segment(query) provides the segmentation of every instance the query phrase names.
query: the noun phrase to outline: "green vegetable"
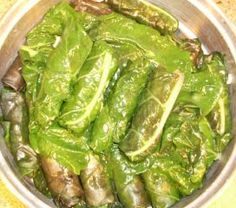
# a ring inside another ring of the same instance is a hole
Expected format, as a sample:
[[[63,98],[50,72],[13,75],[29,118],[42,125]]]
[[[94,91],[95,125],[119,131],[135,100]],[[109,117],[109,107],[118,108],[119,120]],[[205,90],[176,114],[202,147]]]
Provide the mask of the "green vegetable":
[[[47,182],[49,189],[51,192],[55,202],[58,206],[59,207],[72,207],[77,206],[81,208],[83,207],[85,208],[86,204],[84,200],[84,194],[78,176],[72,172],[67,169],[63,167],[53,159],[46,158],[42,157],[44,158],[41,158],[41,163]]]
[[[196,73],[192,73],[192,74],[186,77],[185,84],[181,93],[178,99],[180,103],[186,103],[193,104],[199,107],[201,110],[202,115],[206,116],[207,115],[211,112],[217,103],[221,94],[223,91],[223,84],[220,77],[219,72],[217,72],[215,66],[209,64],[207,67]]]
[[[109,176],[107,171],[104,165],[98,156],[91,154],[89,158],[89,162],[87,167],[83,170],[81,172],[80,176],[84,190],[86,199],[88,205],[96,207],[108,204],[113,204],[115,201],[115,199],[112,192],[112,188]]]
[[[141,178],[138,174],[137,170],[136,170],[131,166],[135,166],[133,163],[133,165],[128,161],[126,160],[125,156],[120,153],[118,148],[116,146],[112,148],[111,156],[109,162],[111,167],[113,178],[118,196],[122,204],[127,208],[140,207],[144,208],[149,207],[151,207],[144,185]]]
[[[79,137],[75,136],[66,130],[62,128],[55,124],[54,124],[46,129],[43,129],[37,126],[33,129],[31,129],[31,144],[36,151],[42,156],[54,159],[62,165],[67,168],[74,173],[78,175],[80,174],[80,171],[86,167],[88,161],[88,157],[89,149],[86,143],[87,138],[84,136]]]
[[[112,142],[120,142],[125,133],[133,114],[138,102],[139,96],[146,84],[147,79],[150,72],[153,66],[147,61],[142,59],[135,62],[129,64],[123,71],[108,99],[106,104],[96,120],[93,127],[90,142],[90,147],[96,152],[101,152],[107,150],[111,147]]]
[[[118,63],[113,51],[105,42],[96,42],[93,47],[90,55],[86,61],[73,88],[74,88],[71,97],[67,100],[63,106],[59,120],[60,124],[68,129],[70,129],[77,133],[82,133],[95,118],[101,109],[103,102],[104,98],[104,94],[109,83],[118,66]]]
[[[205,63],[209,68],[209,70],[213,73],[217,73],[220,78],[221,83],[223,86],[223,90],[221,91],[219,99],[216,105],[210,114],[209,113],[208,119],[210,123],[212,128],[216,134],[217,139],[216,140],[216,150],[221,153],[232,138],[232,132],[231,134],[232,124],[232,120],[230,110],[230,100],[228,87],[226,83],[227,83],[227,74],[223,56],[219,53],[213,53],[213,54],[207,57],[205,57]]]
[[[159,30],[161,33],[166,34],[170,34],[175,32],[178,28],[178,21],[170,14],[164,10],[144,0],[107,0],[108,4],[110,4],[113,9],[135,19],[137,21],[151,26]]]
[[[201,118],[196,108],[182,107],[180,108],[176,108],[174,112],[170,116],[168,120],[163,133],[161,145],[158,154],[154,167],[158,168],[176,183],[178,184],[178,189],[182,195],[188,195],[202,186],[202,181],[208,169],[214,160],[218,159],[218,155],[214,148],[214,134],[206,118]]]
[[[1,121],[0,124],[0,135],[2,140],[2,137],[5,141],[6,145],[9,149],[11,148],[10,133],[10,127],[11,123],[7,121]]]
[[[203,60],[203,54],[202,45],[199,39],[185,39],[180,41],[179,40],[180,47],[184,49],[185,50],[189,51],[191,54],[191,58],[194,64],[199,68],[201,67]]]
[[[33,180],[35,187],[42,193],[49,198],[51,198],[51,194],[48,187],[43,171],[41,167],[36,171],[34,178],[33,179]]]
[[[1,92],[1,106],[4,120],[10,122],[9,133],[9,137],[10,149],[17,163],[18,167],[20,171],[23,176],[27,175],[28,176],[34,176],[35,172],[38,168],[37,156],[30,146],[28,144],[29,140],[28,135],[28,117],[27,108],[24,97],[23,97],[22,93],[16,92],[9,89],[3,88]]]
[[[162,132],[165,124],[170,114],[181,89],[183,85],[184,79],[184,75],[178,71],[172,74],[166,72],[166,70],[160,67],[160,68],[154,71],[142,96],[140,100],[136,115],[134,116],[131,127],[128,132],[120,146],[122,150],[131,161],[139,161],[143,159],[154,151],[161,137]]]
[[[153,207],[160,208],[168,208],[172,206],[174,204],[180,199],[180,195],[178,189],[178,185],[175,183],[167,176],[160,171],[159,168],[151,168],[153,169],[149,170],[142,175],[144,179],[145,185],[145,187],[151,199]]]
[[[35,101],[37,95],[38,87],[40,81],[39,77],[42,72],[46,67],[47,61],[52,52],[57,46],[61,39],[62,34],[67,24],[72,21],[75,22],[77,21],[77,14],[69,5],[65,3],[61,3],[52,9],[46,14],[41,23],[40,23],[27,35],[26,40],[26,44],[21,48],[20,53],[21,60],[23,64],[23,76],[27,84],[26,96],[28,104]]]
[[[43,73],[41,83],[40,89],[35,104],[35,108],[34,115],[36,120],[40,125],[45,126],[50,125],[53,121],[59,114],[60,108],[63,101],[69,97],[70,91],[70,85],[75,81],[76,77],[87,57],[90,52],[92,46],[92,42],[83,30],[81,26],[72,21],[66,26],[62,39],[58,46],[53,52],[49,58],[47,62],[47,66]]]
[[[129,44],[136,46],[142,52],[144,57],[146,57],[150,59],[158,65],[165,67],[169,72],[173,72],[177,70],[181,71],[185,73],[190,73],[196,70],[191,59],[191,54],[187,51],[178,46],[171,36],[162,36],[159,32],[152,28],[145,25],[138,24],[138,23],[130,19],[116,13],[112,13],[112,14],[99,17],[100,22],[99,26],[90,31],[90,36],[95,40],[104,40],[110,43]]]

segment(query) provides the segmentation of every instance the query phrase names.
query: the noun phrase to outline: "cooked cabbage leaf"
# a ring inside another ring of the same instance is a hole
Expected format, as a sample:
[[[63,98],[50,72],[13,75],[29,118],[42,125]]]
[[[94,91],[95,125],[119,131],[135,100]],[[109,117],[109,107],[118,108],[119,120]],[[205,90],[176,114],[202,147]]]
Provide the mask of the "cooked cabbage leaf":
[[[136,114],[132,120],[132,124],[120,146],[122,150],[131,161],[139,161],[143,159],[154,151],[159,143],[164,126],[171,112],[177,98],[182,88],[184,80],[184,76],[181,72],[170,73],[166,72],[166,70],[160,67],[154,71],[142,96],[139,102],[139,105]]]
[[[90,142],[90,147],[96,152],[102,152],[109,149],[113,141],[116,142],[120,142],[125,133],[133,114],[138,102],[139,96],[144,88],[146,84],[149,74],[153,67],[150,62],[143,59],[137,61],[129,64],[123,71],[108,99],[103,109],[95,121],[92,131]]]
[[[78,77],[77,81],[73,87],[73,91],[70,98],[66,100],[66,101],[62,108],[61,113],[59,120],[60,125],[72,130],[78,134],[83,132],[89,125],[93,121],[94,121],[102,106],[104,98],[104,94],[109,83],[111,79],[118,67],[118,62],[111,47],[102,41],[98,41],[93,45],[92,51],[81,70]]]

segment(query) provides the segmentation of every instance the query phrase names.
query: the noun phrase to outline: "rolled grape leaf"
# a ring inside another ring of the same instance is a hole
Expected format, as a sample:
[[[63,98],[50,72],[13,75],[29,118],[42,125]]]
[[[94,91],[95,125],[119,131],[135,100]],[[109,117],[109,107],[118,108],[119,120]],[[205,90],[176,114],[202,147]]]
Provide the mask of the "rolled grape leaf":
[[[31,131],[31,144],[37,152],[42,156],[52,158],[59,162],[63,166],[71,171],[79,176],[81,170],[87,166],[89,149],[86,143],[87,138],[83,136],[79,137],[75,136],[66,130],[62,128],[55,124],[45,129],[35,126]]]
[[[143,60],[145,59],[141,59],[133,63],[128,64],[127,68],[124,69],[108,99],[106,104],[101,112],[95,122],[92,130],[92,134],[90,140],[90,147],[96,152],[102,152],[109,149],[111,146],[113,141],[116,142],[120,142],[125,133],[130,121],[138,102],[139,96],[144,88],[146,84],[149,74],[153,68],[149,61]]]
[[[171,36],[162,36],[159,32],[154,29],[150,27],[145,25],[139,24],[131,19],[125,17],[121,15],[116,13],[112,13],[112,14],[99,17],[100,23],[97,27],[91,30],[89,34],[95,40],[104,40],[110,43],[129,44],[136,46],[142,52],[144,57],[146,57],[150,59],[158,65],[165,67],[169,72],[174,72],[176,69],[185,73],[190,73],[197,70],[191,58],[191,54],[187,51],[178,46]]]
[[[153,168],[142,174],[143,179],[144,177],[145,187],[151,199],[153,207],[160,208],[168,208],[170,207],[178,201],[180,200],[180,195],[178,189],[178,185],[175,183],[167,176],[160,171],[159,168]]]
[[[3,88],[1,92],[1,106],[4,120],[10,122],[9,137],[9,141],[10,149],[15,159],[19,169],[22,175],[33,176],[38,168],[38,164],[37,157],[33,149],[29,146],[28,123],[28,117],[27,108],[24,97],[21,92],[16,92],[6,88]]]
[[[20,91],[25,87],[25,83],[23,78],[21,74],[22,65],[19,57],[18,56],[11,66],[6,74],[2,79],[2,84],[3,82],[4,86],[7,86],[15,90],[16,91]]]
[[[117,147],[113,147],[109,163],[111,167],[113,178],[118,195],[119,199],[124,206],[125,207],[129,208],[138,207],[147,208],[151,208],[151,205],[145,189],[141,178],[137,173],[126,159],[124,155],[122,155]]]
[[[163,129],[167,119],[173,108],[176,100],[183,85],[184,79],[184,75],[178,71],[174,73],[169,73],[164,69],[160,67],[160,68],[154,71],[142,96],[140,100],[137,112],[132,121],[132,125],[124,139],[120,145],[120,147],[131,161],[139,161],[143,159],[147,156],[151,154],[156,148],[160,140]]]
[[[85,61],[92,47],[92,43],[90,39],[79,24],[77,24],[72,21],[67,26],[63,34],[62,39],[58,46],[52,53],[48,60],[46,68],[43,73],[41,80],[41,84],[35,105],[34,114],[35,119],[40,125],[45,126],[50,125],[53,121],[59,114],[62,102],[67,99],[70,93],[70,88],[71,84],[75,81],[77,75]]]
[[[148,2],[149,1],[141,0],[106,0],[111,7],[115,10],[132,18],[141,23],[143,23],[153,27],[154,28],[158,29],[161,33],[166,34],[170,34],[175,32],[178,28],[178,21],[169,13],[159,7],[155,6],[155,5]]]
[[[109,204],[113,204],[115,201],[115,199],[112,192],[112,188],[109,176],[105,166],[104,165],[101,161],[99,157],[93,154],[91,154],[89,158],[89,161],[87,167],[83,170],[81,172],[80,176],[84,190],[85,194],[86,201],[88,205],[96,207]]]
[[[78,205],[80,207],[86,207],[86,204],[84,200],[84,193],[79,180],[78,176],[74,174],[74,173],[63,167],[56,161],[52,159],[46,157],[42,157],[44,158],[41,158],[41,163],[48,185],[49,189],[51,192],[53,196],[55,203],[59,205],[60,206],[68,208],[75,207],[73,206]]]
[[[77,133],[82,133],[89,125],[93,121],[94,121],[102,106],[104,98],[104,94],[109,83],[118,67],[118,62],[111,47],[104,42],[103,41],[94,43],[92,51],[85,63],[73,88],[72,96],[68,99],[66,101],[62,108],[61,114],[59,120],[60,125],[72,130]]]

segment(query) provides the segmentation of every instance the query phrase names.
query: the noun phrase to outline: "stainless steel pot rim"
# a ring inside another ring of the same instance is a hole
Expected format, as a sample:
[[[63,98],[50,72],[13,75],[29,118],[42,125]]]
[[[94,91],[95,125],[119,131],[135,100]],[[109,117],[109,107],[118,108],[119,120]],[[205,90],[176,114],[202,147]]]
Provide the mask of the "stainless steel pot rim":
[[[28,190],[21,182],[16,175],[12,170],[7,160],[4,156],[0,150],[0,167],[1,171],[0,174],[1,178],[5,183],[11,192],[28,207],[33,208],[49,208],[54,205],[48,205],[41,200]],[[236,62],[236,36],[234,32],[231,27],[229,22],[225,16],[214,3],[210,0],[188,0],[189,2],[205,14],[208,18],[222,33],[223,38],[225,39],[234,59],[235,64]],[[224,168],[216,179],[207,190],[185,207],[189,208],[205,207],[225,189],[230,182],[233,173],[236,165],[236,145],[234,145],[231,155]],[[18,0],[16,4],[11,8],[5,16],[0,22],[0,31],[5,31],[5,33],[0,35],[0,50],[3,45],[7,37],[13,29],[17,23],[24,15],[28,11],[35,5],[41,1],[39,0]],[[4,142],[1,138],[0,142],[0,146],[5,146]]]

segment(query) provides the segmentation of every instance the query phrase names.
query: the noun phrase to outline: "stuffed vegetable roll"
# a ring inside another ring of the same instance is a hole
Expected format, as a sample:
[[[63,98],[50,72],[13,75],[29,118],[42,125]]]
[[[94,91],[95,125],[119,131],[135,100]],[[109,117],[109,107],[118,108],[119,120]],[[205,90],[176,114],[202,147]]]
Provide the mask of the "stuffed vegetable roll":
[[[184,76],[181,72],[177,71],[174,73],[169,73],[161,67],[160,67],[154,71],[148,83],[147,87],[144,91],[140,100],[138,108],[136,114],[133,119],[131,127],[128,132],[120,146],[130,160],[135,161],[141,160],[143,159],[154,151],[159,143],[162,132],[167,119],[173,108],[176,100],[183,85],[184,80]]]
[[[132,169],[125,157],[119,150],[118,147],[114,146],[115,147],[112,147],[111,157],[109,161],[110,168],[111,168],[116,190],[118,194],[119,199],[124,206],[124,207],[128,208],[132,208],[136,207],[141,208],[151,208],[151,205],[143,183],[142,178],[138,175],[136,175],[135,171]]]
[[[76,77],[81,68],[90,52],[92,46],[92,42],[86,33],[80,25],[76,21],[71,21],[66,27],[61,38],[61,40],[57,47],[52,53],[49,57],[47,62],[46,67],[42,74],[40,86],[34,109],[34,115],[35,119],[42,127],[49,126],[58,115],[62,104],[64,100],[68,98],[70,91],[71,84],[75,82]]]
[[[50,190],[55,201],[57,205],[64,207],[69,208],[73,207],[77,205],[79,207],[86,207],[86,204],[84,200],[84,193],[79,180],[78,176],[73,173],[59,164],[58,162],[53,159],[45,157],[41,157],[41,163],[47,182],[49,189]]]
[[[109,83],[112,78],[118,67],[118,62],[113,50],[109,45],[102,41],[98,41],[93,45],[92,51],[81,70],[78,78],[73,88],[72,96],[68,99],[66,101],[62,108],[61,114],[59,120],[59,124],[77,133],[82,133],[89,125],[93,121],[94,121],[102,106],[106,89]]]
[[[112,187],[110,179],[107,171],[106,168],[99,158],[99,156],[92,154],[90,154],[89,161],[87,167],[83,170],[81,172],[80,176],[83,188],[84,188],[85,195],[86,201],[89,205],[95,207],[104,205],[113,204],[115,201],[115,199],[112,192]]]
[[[16,91],[21,91],[25,86],[25,82],[21,74],[22,66],[21,61],[19,57],[17,57],[10,68],[7,73],[2,79],[3,84],[10,87]]]
[[[23,68],[22,73],[27,85],[26,88],[26,96],[28,105],[31,107],[31,103],[34,102],[37,96],[41,79],[41,73],[45,70],[48,59],[51,55],[54,50],[60,42],[63,34],[63,32],[68,24],[77,23],[79,18],[78,14],[74,11],[72,7],[67,4],[65,2],[58,4],[54,7],[45,15],[43,19],[31,32],[27,34],[26,41],[25,45],[21,46],[20,53],[21,60],[23,64]],[[80,23],[83,24],[83,22]]]
[[[54,124],[46,129],[44,129],[38,126],[34,126],[31,130],[31,145],[37,153],[41,156],[55,159],[58,162],[64,167],[76,174],[79,175],[82,169],[86,167],[88,162],[90,150],[87,144],[87,138],[84,136],[77,136],[56,124]]]
[[[1,92],[1,107],[3,115],[3,120],[10,122],[9,136],[10,143],[9,141],[11,151],[22,174],[25,175],[34,176],[35,172],[38,168],[37,156],[30,146],[28,145],[29,141],[28,134],[28,115],[27,108],[23,94],[6,88],[3,88]]]
[[[138,102],[139,96],[144,88],[146,84],[149,74],[153,67],[148,60],[141,59],[134,62],[130,62],[127,67],[123,71],[120,77],[115,85],[113,90],[110,93],[110,95],[103,109],[95,121],[92,131],[90,142],[90,147],[96,152],[102,152],[109,149],[113,141],[119,143],[124,135],[131,119]]]
[[[113,9],[130,17],[141,23],[143,23],[151,26],[154,28],[158,29],[161,33],[166,34],[170,34],[175,32],[178,28],[178,21],[170,14],[164,10],[144,0],[106,0],[106,1]]]
[[[90,31],[90,36],[95,40],[104,40],[110,43],[131,44],[139,48],[142,52],[144,57],[146,57],[157,64],[162,66],[166,68],[169,72],[173,72],[177,70],[181,71],[185,73],[190,73],[197,70],[193,63],[191,59],[191,53],[183,49],[175,42],[171,36],[167,35],[163,36],[157,31],[152,28],[145,25],[139,24],[131,19],[125,17],[119,14],[113,12],[112,14],[106,15],[99,17],[100,23],[97,27]]]
[[[152,206],[155,208],[168,208],[170,207],[177,202],[180,198],[180,194],[178,190],[178,185],[167,176],[158,169],[160,168],[152,168],[142,175],[143,179],[144,177],[145,187],[150,197],[152,202]]]

